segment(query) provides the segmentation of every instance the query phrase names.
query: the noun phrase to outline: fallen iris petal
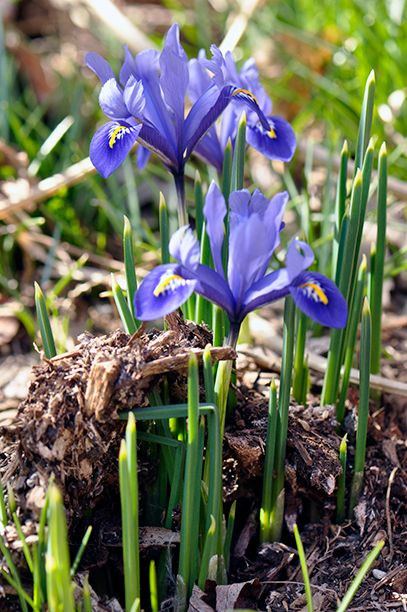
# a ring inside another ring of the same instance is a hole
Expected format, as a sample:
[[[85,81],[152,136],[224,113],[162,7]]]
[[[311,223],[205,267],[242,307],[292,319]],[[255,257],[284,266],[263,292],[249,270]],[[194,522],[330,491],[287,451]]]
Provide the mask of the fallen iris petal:
[[[173,264],[167,265],[160,265],[149,273],[143,281],[135,295],[134,304],[137,318],[147,321],[158,319],[174,311],[178,308],[188,299],[195,289],[196,281],[191,279],[185,279],[180,271],[180,266]]]
[[[291,160],[294,154],[296,146],[296,140],[294,132],[289,123],[280,117],[270,117],[271,125],[268,130],[265,130],[262,125],[257,125],[249,124],[247,132],[247,142],[268,158],[287,162]]]
[[[106,124],[96,131],[90,143],[90,159],[97,170],[105,179],[122,163],[134,144],[138,136],[142,126],[132,126],[126,122],[120,122],[114,121]]]
[[[345,300],[333,281],[318,273],[310,272],[302,272],[294,281],[290,288],[290,291],[297,306],[310,317],[322,325],[337,328],[342,328],[346,325],[347,317],[347,305]]]

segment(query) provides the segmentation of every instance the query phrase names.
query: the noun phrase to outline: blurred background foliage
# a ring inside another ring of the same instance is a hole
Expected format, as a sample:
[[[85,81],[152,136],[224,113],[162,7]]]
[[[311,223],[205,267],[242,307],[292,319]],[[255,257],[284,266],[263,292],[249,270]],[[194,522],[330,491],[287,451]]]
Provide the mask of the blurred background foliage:
[[[148,3],[100,0],[29,0],[13,1],[1,0],[0,63],[0,181],[0,295],[2,303],[18,302],[14,311],[26,320],[24,326],[32,332],[27,317],[33,301],[33,280],[38,279],[45,288],[51,279],[66,278],[64,289],[72,278],[83,283],[83,291],[109,283],[108,269],[118,270],[110,261],[121,261],[120,240],[124,214],[128,214],[137,238],[136,253],[142,267],[151,264],[158,244],[156,234],[159,191],[163,190],[171,206],[173,196],[166,172],[159,163],[151,163],[141,172],[135,169],[135,155],[107,180],[87,171],[77,185],[62,188],[48,198],[8,213],[8,203],[24,196],[43,179],[51,177],[86,157],[91,137],[102,116],[98,104],[99,83],[84,65],[84,54],[90,50],[99,51],[118,69],[126,36],[119,19],[108,11],[115,6],[136,28],[141,40],[134,40],[133,52],[145,44],[159,46],[170,24],[177,20],[181,27],[184,47],[190,56],[240,31],[233,43],[235,59],[242,62],[253,55],[258,65],[262,81],[274,101],[274,112],[292,121],[300,145],[288,172],[251,154],[251,177],[265,192],[275,192],[283,182],[289,187],[295,205],[306,204],[308,212],[296,212],[295,222],[303,226],[309,214],[317,220],[325,199],[333,211],[334,195],[327,161],[321,178],[310,178],[314,162],[309,142],[320,143],[329,156],[340,151],[344,138],[355,145],[363,86],[372,67],[376,73],[376,109],[373,128],[378,147],[383,139],[388,142],[390,174],[402,180],[406,177],[407,90],[405,76],[405,59],[407,55],[407,25],[404,0],[351,1],[305,0],[230,2],[226,0],[165,0]],[[320,181],[317,204],[310,202],[310,180]],[[92,253],[90,264],[76,262],[83,250]],[[204,180],[209,180],[208,168],[197,161]],[[95,274],[93,268],[104,269],[106,280]],[[405,219],[405,205],[397,212],[401,221]],[[187,187],[192,198],[193,181]],[[195,170],[191,165],[189,175],[192,180]]]

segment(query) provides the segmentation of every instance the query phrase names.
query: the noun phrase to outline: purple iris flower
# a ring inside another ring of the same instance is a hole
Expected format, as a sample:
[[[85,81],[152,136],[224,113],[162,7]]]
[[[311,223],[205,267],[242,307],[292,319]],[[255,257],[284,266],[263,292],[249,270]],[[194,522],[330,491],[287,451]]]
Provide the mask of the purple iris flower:
[[[90,146],[90,156],[93,164],[103,177],[107,177],[120,165],[137,141],[149,151],[155,152],[174,177],[180,204],[180,222],[187,223],[184,193],[184,166],[201,139],[231,102],[240,101],[256,114],[265,131],[272,128],[256,101],[255,97],[238,86],[228,82],[221,84],[219,79],[213,79],[195,100],[187,115],[185,111],[185,99],[189,82],[189,72],[188,59],[180,43],[178,25],[173,25],[167,33],[162,51],[146,50],[133,57],[127,48],[118,83],[110,66],[102,57],[95,53],[86,54],[86,64],[95,72],[103,84],[99,98],[101,108],[110,121],[95,133]],[[139,153],[139,162],[145,164],[147,158],[146,151],[142,149]]]
[[[255,101],[266,119],[266,123],[259,119],[259,114],[249,109],[247,119],[247,143],[269,158],[286,162],[292,159],[296,146],[296,139],[293,129],[287,121],[278,116],[272,116],[272,102],[260,82],[257,68],[253,57],[245,62],[239,73],[231,53],[227,51],[224,56],[216,46],[211,45],[212,58],[208,60],[204,51],[200,52],[198,59],[189,60],[189,96],[194,103],[208,86],[215,85],[220,89],[226,85],[235,86],[235,95],[241,103],[248,100]],[[196,153],[221,171],[223,162],[225,148],[229,137],[234,144],[241,111],[239,103],[229,106],[223,113],[219,133],[213,125],[196,146]]]
[[[320,324],[332,327],[344,327],[347,319],[347,307],[346,302],[334,283],[323,275],[307,270],[315,260],[310,246],[299,240],[292,241],[288,248],[285,267],[268,273],[267,270],[273,253],[280,243],[280,231],[284,225],[282,220],[288,197],[286,192],[275,195],[270,201],[257,189],[252,195],[245,189],[232,192],[229,199],[229,232],[227,273],[225,273],[222,261],[222,253],[225,236],[224,221],[227,211],[224,198],[216,184],[212,182],[206,197],[204,212],[214,265],[214,270],[201,264],[199,244],[189,226],[181,227],[173,236],[170,242],[170,253],[177,263],[161,265],[149,273],[140,286],[135,296],[136,316],[142,320],[154,320],[172,312],[184,303],[194,291],[221,307],[227,314],[230,320],[233,341],[237,340],[238,331],[243,320],[249,312],[290,294],[299,308]]]

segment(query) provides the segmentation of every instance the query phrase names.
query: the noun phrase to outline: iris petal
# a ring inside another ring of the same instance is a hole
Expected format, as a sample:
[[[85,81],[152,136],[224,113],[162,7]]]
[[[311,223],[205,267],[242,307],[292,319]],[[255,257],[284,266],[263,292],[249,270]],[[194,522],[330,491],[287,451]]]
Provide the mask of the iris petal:
[[[131,75],[128,80],[125,88],[123,94],[123,99],[126,107],[130,115],[134,116],[137,120],[141,120],[143,113],[145,105],[144,91],[142,81],[138,80],[132,75]]]
[[[297,306],[307,315],[322,325],[337,328],[342,328],[346,325],[347,317],[347,305],[345,300],[333,281],[318,273],[310,272],[302,272],[295,280],[290,288],[290,291]]]
[[[185,121],[184,131],[185,137],[184,157],[188,158],[200,140],[208,130],[215,122],[230,102],[232,88],[229,86],[224,87],[219,93],[218,87],[212,86],[204,93],[192,107]]]
[[[296,138],[293,130],[289,123],[280,117],[271,117],[269,129],[265,129],[262,125],[248,123],[247,138],[247,142],[253,147],[267,157],[267,158],[287,162],[291,160],[294,154],[296,146]]]
[[[173,235],[169,244],[169,251],[172,257],[176,259],[186,268],[190,271],[194,271],[198,266],[200,259],[200,249],[199,244],[192,230],[189,226],[185,225],[178,229]]]
[[[86,65],[96,74],[103,84],[110,79],[114,77],[114,73],[111,67],[107,61],[101,56],[95,52],[91,52],[86,54],[85,59]]]
[[[181,268],[175,264],[168,264],[159,266],[150,272],[142,282],[136,294],[134,300],[136,316],[141,320],[148,321],[158,319],[174,311],[182,305],[190,296],[193,292],[196,285],[196,280],[186,279],[182,276]]]
[[[272,272],[260,279],[249,288],[244,297],[239,319],[241,321],[250,312],[254,310],[279,299],[285,296],[289,293],[290,283],[288,273],[286,268],[282,268]]]
[[[310,246],[305,242],[298,240],[293,240],[289,245],[286,257],[286,264],[290,280],[294,280],[299,274],[311,266],[314,260],[314,255]]]
[[[176,23],[169,30],[166,36],[164,46],[160,56],[160,66],[161,70],[160,81],[161,88],[166,102],[174,113],[177,126],[178,137],[182,137],[182,126],[184,122],[184,101],[189,79],[188,66],[188,60],[184,50],[180,44],[179,37],[179,29]]]
[[[225,235],[224,224],[224,220],[227,211],[224,197],[216,183],[212,181],[206,197],[204,209],[204,214],[206,222],[206,231],[208,235],[210,243],[213,261],[217,272],[222,276],[224,276],[222,257],[222,248]]]
[[[106,124],[99,129],[94,135],[90,144],[90,159],[97,170],[105,179],[122,163],[134,144],[141,129],[141,126],[132,126],[125,122],[118,122],[114,121]]]
[[[110,118],[118,120],[127,119],[131,116],[123,99],[123,93],[115,78],[111,78],[103,84],[99,96],[99,103],[101,108],[105,115],[106,115]]]

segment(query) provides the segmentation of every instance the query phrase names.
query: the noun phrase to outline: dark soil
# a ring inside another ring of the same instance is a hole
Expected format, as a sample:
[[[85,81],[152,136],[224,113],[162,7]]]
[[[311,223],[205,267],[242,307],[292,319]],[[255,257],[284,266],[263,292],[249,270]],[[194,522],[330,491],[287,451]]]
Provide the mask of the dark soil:
[[[234,499],[238,502],[228,587],[208,583],[205,594],[195,589],[189,610],[220,612],[236,608],[277,611],[305,610],[304,589],[292,532],[293,523],[298,523],[306,552],[316,611],[333,612],[367,554],[380,538],[386,542],[374,569],[364,581],[350,609],[355,610],[406,609],[407,573],[407,474],[405,400],[387,395],[371,404],[364,491],[353,518],[339,525],[335,521],[336,480],[341,470],[338,458],[339,441],[333,409],[319,406],[316,397],[309,407],[291,406],[286,467],[286,504],[283,542],[258,546],[258,522],[267,421],[267,401],[263,374],[254,378],[250,388],[240,381],[237,388],[237,406],[226,427],[224,453],[224,496],[226,513]],[[95,610],[121,610],[113,595],[121,597],[121,536],[117,473],[118,448],[123,432],[123,422],[117,418],[118,411],[148,404],[149,394],[167,378],[172,402],[185,400],[187,354],[192,347],[199,355],[211,337],[207,330],[182,321],[176,316],[169,319],[169,329],[165,332],[142,330],[132,338],[121,332],[95,338],[84,334],[75,350],[34,367],[32,383],[27,397],[20,406],[15,424],[3,430],[3,478],[11,483],[22,511],[25,532],[35,538],[37,514],[43,502],[46,485],[51,473],[65,492],[65,501],[71,526],[71,546],[76,549],[87,525],[91,523],[95,529],[81,566],[90,573]],[[167,549],[176,558],[179,521],[178,509],[174,517],[172,530],[164,529],[143,504],[143,492],[151,485],[156,473],[156,459],[144,452],[142,443],[139,460],[142,513],[141,549],[144,568],[148,559]],[[352,390],[347,421],[349,464],[351,470],[354,438],[352,407],[357,405],[357,393]],[[20,548],[16,532],[10,525],[6,530],[6,540],[15,551]],[[213,359],[233,356],[228,350],[214,349]],[[170,599],[162,609],[174,609]]]

